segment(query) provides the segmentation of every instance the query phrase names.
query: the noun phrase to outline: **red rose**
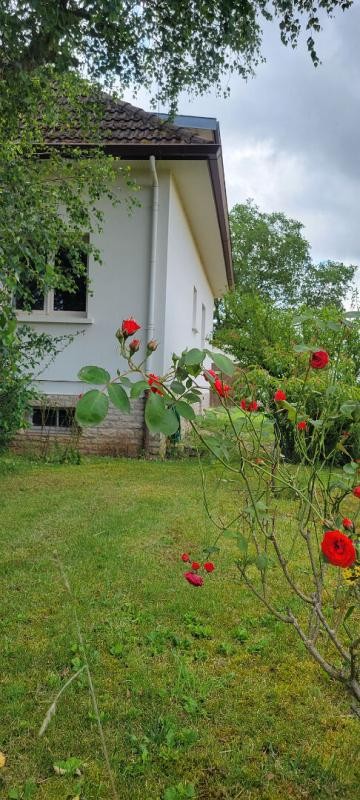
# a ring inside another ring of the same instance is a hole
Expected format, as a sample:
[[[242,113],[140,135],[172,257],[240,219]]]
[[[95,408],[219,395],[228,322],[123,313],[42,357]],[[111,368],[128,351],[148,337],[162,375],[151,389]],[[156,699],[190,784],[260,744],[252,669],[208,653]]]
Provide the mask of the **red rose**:
[[[214,389],[220,397],[224,397],[224,398],[228,397],[228,396],[231,391],[231,386],[228,385],[222,381],[218,378],[214,381],[213,387]]]
[[[151,391],[160,395],[162,395],[165,393],[162,390],[160,381],[159,376],[151,373],[148,376],[148,383],[151,388]]]
[[[297,424],[297,429],[301,431],[306,430],[307,430],[307,422],[305,421],[299,421]]]
[[[141,344],[139,339],[133,339],[129,344],[129,348],[131,353],[134,353],[138,351],[140,347],[140,343]]]
[[[254,411],[258,410],[258,403],[255,399],[249,403],[244,399],[242,399],[240,403],[242,410],[251,412]]]
[[[275,392],[274,397],[274,401],[277,402],[285,401],[286,399],[286,394],[283,390],[279,389]]]
[[[203,584],[203,578],[200,576],[192,572],[188,572],[184,573],[184,578],[191,584],[195,586],[202,586]]]
[[[321,369],[327,366],[329,362],[329,354],[325,351],[320,350],[313,353],[310,359],[310,366],[315,369]]]
[[[356,551],[353,542],[344,534],[338,530],[325,532],[321,547],[323,553],[331,564],[344,568],[352,566],[356,559]]]
[[[206,572],[210,573],[215,570],[215,566],[213,562],[207,562],[205,563],[204,564],[204,568],[206,571]]]
[[[342,524],[345,529],[352,530],[354,526],[354,524],[351,519],[345,517],[342,521]]]
[[[200,569],[200,563],[195,561],[193,562],[192,563],[192,568],[193,570],[197,570]]]
[[[352,492],[355,497],[360,499],[360,486],[357,486],[353,488]]]
[[[136,331],[140,329],[141,326],[132,318],[127,319],[123,320],[122,325],[122,332],[125,338],[132,335],[137,332]]]
[[[209,369],[204,372],[203,374],[204,378],[208,381],[209,381],[209,374],[214,380],[217,378],[217,374],[214,370],[210,369]]]
[[[181,556],[182,561],[184,562],[188,562],[190,561],[190,557],[187,553],[183,553]]]

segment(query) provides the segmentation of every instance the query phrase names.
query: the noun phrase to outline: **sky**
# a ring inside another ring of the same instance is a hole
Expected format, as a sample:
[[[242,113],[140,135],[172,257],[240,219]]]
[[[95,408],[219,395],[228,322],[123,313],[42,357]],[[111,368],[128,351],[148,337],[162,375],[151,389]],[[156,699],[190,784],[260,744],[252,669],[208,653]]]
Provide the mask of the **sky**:
[[[316,37],[317,51],[322,63],[314,69],[304,39],[296,50],[282,46],[276,24],[267,25],[264,31],[263,53],[267,62],[258,67],[256,77],[246,82],[239,77],[232,78],[230,97],[223,98],[211,93],[199,98],[180,95],[178,113],[217,117],[220,124],[229,208],[252,197],[263,212],[280,211],[304,223],[304,236],[310,241],[314,262],[331,259],[360,265],[360,1],[355,0],[355,5],[346,12],[337,12],[332,20],[323,19],[323,31]],[[128,90],[123,98],[150,111],[150,96],[141,90],[136,97]]]

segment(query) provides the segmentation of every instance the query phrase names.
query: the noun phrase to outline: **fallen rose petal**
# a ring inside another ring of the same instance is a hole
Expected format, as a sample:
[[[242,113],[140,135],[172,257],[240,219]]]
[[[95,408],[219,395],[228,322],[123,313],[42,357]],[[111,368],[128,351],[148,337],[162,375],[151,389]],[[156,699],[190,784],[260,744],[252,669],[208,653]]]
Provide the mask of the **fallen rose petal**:
[[[184,573],[184,578],[191,584],[195,586],[202,586],[203,584],[203,578],[200,576],[192,572],[188,572]]]

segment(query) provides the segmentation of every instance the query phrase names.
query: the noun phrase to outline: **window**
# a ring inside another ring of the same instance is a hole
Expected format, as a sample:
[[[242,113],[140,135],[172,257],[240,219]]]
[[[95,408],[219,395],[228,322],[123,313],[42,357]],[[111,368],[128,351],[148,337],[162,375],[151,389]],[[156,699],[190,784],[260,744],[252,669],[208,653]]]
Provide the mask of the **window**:
[[[71,258],[68,251],[64,248],[60,248],[55,258],[55,263],[58,270],[63,273],[65,277],[71,277],[74,283],[74,288],[71,292],[58,288],[52,289],[45,293],[41,292],[34,279],[29,280],[26,286],[27,294],[31,298],[30,303],[25,303],[22,297],[15,297],[15,309],[22,311],[38,312],[44,316],[53,314],[58,315],[65,314],[73,316],[85,317],[87,310],[87,289],[88,279],[87,274],[88,258],[88,254],[84,251],[80,253],[80,261],[85,270],[84,274],[78,275],[75,273]]]
[[[193,289],[193,299],[192,320],[192,329],[193,333],[197,333],[198,332],[197,327],[197,290],[195,286]]]
[[[69,407],[65,408],[61,407],[39,407],[37,408],[33,408],[32,415],[32,423],[33,427],[64,428],[69,428],[73,427],[75,419],[75,408]]]
[[[204,348],[205,346],[205,342],[206,322],[206,308],[204,304],[202,304],[201,323],[201,347]]]

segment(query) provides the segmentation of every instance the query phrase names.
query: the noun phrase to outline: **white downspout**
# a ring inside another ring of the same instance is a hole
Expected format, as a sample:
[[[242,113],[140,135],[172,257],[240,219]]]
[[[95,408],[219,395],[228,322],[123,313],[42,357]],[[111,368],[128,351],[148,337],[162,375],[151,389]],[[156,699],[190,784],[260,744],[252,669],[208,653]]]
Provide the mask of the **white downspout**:
[[[159,183],[156,169],[155,156],[151,155],[149,159],[149,163],[153,181],[152,185],[153,193],[151,231],[151,244],[149,270],[149,290],[148,299],[147,322],[147,341],[153,340],[155,331],[155,296],[156,280],[158,223],[159,201]],[[148,365],[149,357],[147,357],[144,370],[148,371]]]

